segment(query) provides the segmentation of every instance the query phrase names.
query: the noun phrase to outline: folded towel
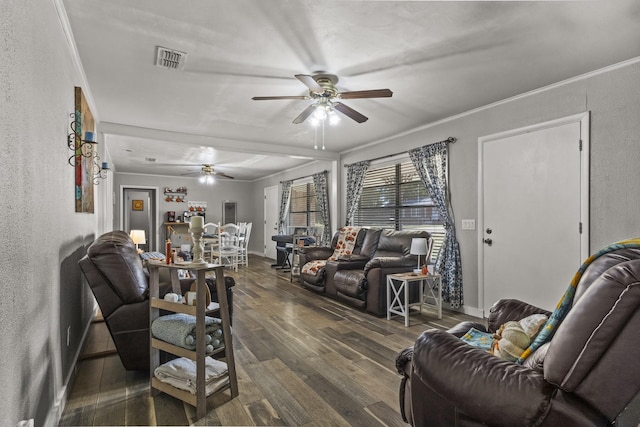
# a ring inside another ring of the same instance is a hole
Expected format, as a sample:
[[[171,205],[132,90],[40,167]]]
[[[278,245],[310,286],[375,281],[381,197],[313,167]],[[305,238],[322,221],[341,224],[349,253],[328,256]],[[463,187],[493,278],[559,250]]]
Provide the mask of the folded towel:
[[[161,316],[153,321],[151,328],[154,337],[172,344],[191,350],[195,350],[196,346],[196,321],[195,316],[181,313],[177,313],[168,315]],[[220,319],[207,316],[205,316],[205,336],[207,347],[205,352],[210,353],[216,349],[224,346]]]
[[[157,367],[154,372],[155,377],[161,381],[180,389],[188,391],[194,395],[196,392],[196,362],[187,358],[177,358]],[[229,380],[227,375],[227,364],[221,361],[209,357],[205,357],[205,388],[207,396],[225,386]]]

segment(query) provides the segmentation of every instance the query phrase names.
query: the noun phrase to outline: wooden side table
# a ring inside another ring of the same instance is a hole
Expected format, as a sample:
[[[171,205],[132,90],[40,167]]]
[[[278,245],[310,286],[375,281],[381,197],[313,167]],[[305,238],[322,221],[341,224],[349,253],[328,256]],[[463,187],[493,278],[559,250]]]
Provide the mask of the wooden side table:
[[[438,313],[438,319],[442,319],[442,295],[441,276],[437,274],[432,275],[428,274],[414,273],[387,274],[387,320],[390,320],[392,314],[401,315],[405,320],[405,327],[409,327],[409,316],[411,307],[418,305],[421,313],[424,304],[431,305],[435,307]],[[409,303],[409,290],[412,285],[419,285],[419,300],[413,303]],[[432,304],[428,301],[430,298],[434,302]],[[437,286],[437,294],[435,289]]]

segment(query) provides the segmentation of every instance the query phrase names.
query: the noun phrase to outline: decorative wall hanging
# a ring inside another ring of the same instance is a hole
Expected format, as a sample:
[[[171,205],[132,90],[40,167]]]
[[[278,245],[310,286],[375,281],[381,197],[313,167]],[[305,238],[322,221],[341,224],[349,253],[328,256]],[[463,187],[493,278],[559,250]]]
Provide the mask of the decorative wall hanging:
[[[144,204],[143,200],[133,200],[132,203],[132,210],[135,211],[143,211],[144,209]]]
[[[94,144],[84,142],[87,141],[94,141],[94,136],[95,126],[93,117],[87,102],[80,87],[75,87],[75,91],[74,95],[75,103],[74,123],[71,128],[74,130],[75,154],[75,200],[76,212],[94,213],[94,172],[93,167],[94,163]]]

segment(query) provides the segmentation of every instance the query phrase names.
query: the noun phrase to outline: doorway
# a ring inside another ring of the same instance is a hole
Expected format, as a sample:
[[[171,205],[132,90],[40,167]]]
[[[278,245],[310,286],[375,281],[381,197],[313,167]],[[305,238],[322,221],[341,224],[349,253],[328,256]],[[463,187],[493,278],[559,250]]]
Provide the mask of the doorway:
[[[131,230],[145,230],[146,243],[138,245],[141,250],[148,251],[157,251],[157,210],[156,201],[157,189],[151,188],[136,188],[124,187],[122,191],[122,230],[129,234]]]
[[[266,187],[264,190],[264,251],[265,257],[273,260],[277,259],[277,254],[274,241],[272,241],[271,237],[278,234],[278,220],[279,212],[278,208],[279,204],[278,197],[278,185],[270,187]]]
[[[516,298],[551,311],[567,287],[574,273],[588,254],[589,113],[485,137],[479,138],[479,223],[481,232],[479,246],[479,302],[482,306],[487,317],[491,305],[501,298]]]

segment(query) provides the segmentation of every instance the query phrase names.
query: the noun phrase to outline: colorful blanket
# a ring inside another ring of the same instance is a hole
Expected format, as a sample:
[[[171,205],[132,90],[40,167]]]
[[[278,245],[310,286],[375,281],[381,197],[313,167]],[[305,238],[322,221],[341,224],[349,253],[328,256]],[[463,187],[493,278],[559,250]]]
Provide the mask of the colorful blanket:
[[[542,345],[551,340],[558,326],[568,313],[572,305],[577,286],[584,272],[591,263],[602,255],[621,249],[628,248],[640,248],[640,238],[636,238],[618,242],[610,245],[602,249],[585,260],[574,276],[568,288],[558,303],[555,309],[536,338],[520,356],[516,362],[522,364],[526,358]]]
[[[337,260],[340,256],[350,256],[354,250],[356,238],[360,230],[360,227],[345,226],[340,229],[337,243],[333,253],[327,260],[317,260],[306,262],[302,269],[302,272],[307,274],[316,275],[325,265],[327,261]]]

